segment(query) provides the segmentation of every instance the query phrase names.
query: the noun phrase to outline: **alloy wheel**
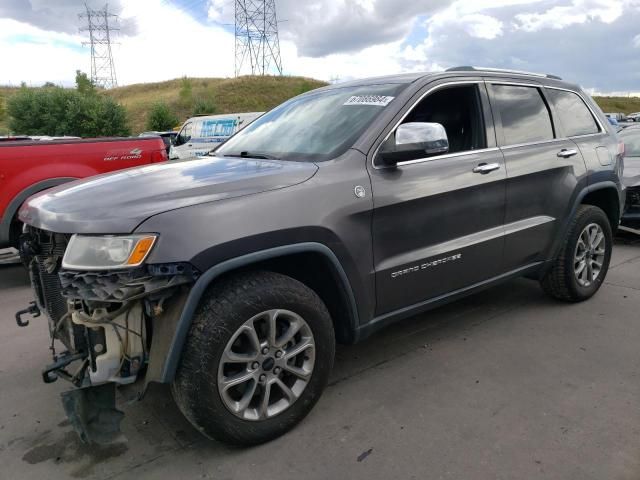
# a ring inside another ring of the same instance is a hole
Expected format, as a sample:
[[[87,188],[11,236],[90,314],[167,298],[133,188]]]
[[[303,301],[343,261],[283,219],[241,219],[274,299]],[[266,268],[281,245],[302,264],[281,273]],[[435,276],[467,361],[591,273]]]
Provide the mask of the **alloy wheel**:
[[[579,237],[576,245],[574,257],[574,271],[576,279],[579,285],[583,287],[589,287],[598,278],[601,273],[605,258],[606,250],[606,240],[605,235],[601,227],[595,223],[591,223],[584,228]]]
[[[218,390],[225,406],[231,413],[245,420],[261,421],[276,416],[291,407],[303,392],[311,378],[315,362],[315,345],[312,331],[302,317],[291,311],[280,309],[274,309],[259,313],[244,323],[234,334],[226,345],[219,364],[218,375]]]

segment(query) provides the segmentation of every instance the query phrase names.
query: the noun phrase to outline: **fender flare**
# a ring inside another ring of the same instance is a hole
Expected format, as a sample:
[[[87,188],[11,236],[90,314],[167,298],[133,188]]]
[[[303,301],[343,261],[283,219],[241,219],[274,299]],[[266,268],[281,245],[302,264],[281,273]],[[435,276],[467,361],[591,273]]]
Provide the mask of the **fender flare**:
[[[0,247],[8,246],[10,241],[10,230],[12,222],[20,207],[30,196],[52,187],[58,186],[62,184],[77,180],[77,178],[71,177],[57,177],[44,180],[33,184],[24,189],[15,196],[8,205],[3,214],[0,224]]]
[[[187,299],[182,309],[172,338],[168,349],[166,359],[163,366],[159,381],[163,383],[171,383],[175,376],[187,336],[196,310],[205,291],[214,280],[221,275],[232,270],[267,260],[292,254],[309,252],[321,254],[332,263],[339,277],[350,304],[350,313],[349,318],[352,330],[355,335],[359,321],[356,300],[348,278],[339,260],[332,250],[324,244],[313,242],[306,242],[297,244],[276,247],[248,254],[227,260],[212,267],[203,273],[198,279],[189,292]]]
[[[571,221],[574,217],[579,206],[587,195],[596,191],[607,189],[611,189],[617,192],[619,191],[619,186],[614,182],[610,180],[606,180],[585,186],[576,196],[569,215],[565,217],[566,219],[562,225],[561,230],[561,234],[557,235],[551,250],[551,256],[546,265],[539,274],[541,278],[548,270],[551,266],[550,261],[556,258],[561,249]],[[620,199],[618,195],[619,210],[620,208]],[[619,212],[619,218],[621,218],[621,212]]]

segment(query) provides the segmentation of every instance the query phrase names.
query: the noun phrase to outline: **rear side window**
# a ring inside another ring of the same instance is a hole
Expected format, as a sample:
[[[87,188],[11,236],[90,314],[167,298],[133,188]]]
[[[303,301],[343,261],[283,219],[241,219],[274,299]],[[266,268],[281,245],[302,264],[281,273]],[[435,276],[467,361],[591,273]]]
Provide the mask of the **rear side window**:
[[[538,88],[531,87],[504,85],[492,85],[493,101],[501,119],[505,145],[512,145],[545,141],[554,139],[554,133],[549,110]]]
[[[551,89],[547,89],[546,93],[558,116],[565,132],[568,137],[598,133],[600,130],[592,114],[581,98],[576,93]]]

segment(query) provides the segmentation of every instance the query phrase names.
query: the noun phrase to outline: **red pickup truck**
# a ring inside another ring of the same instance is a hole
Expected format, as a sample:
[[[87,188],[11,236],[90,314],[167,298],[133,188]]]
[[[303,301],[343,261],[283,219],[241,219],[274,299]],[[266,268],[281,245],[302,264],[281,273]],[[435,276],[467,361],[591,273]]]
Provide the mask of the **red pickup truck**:
[[[127,138],[71,139],[47,141],[16,141],[0,142],[0,248],[15,246],[22,227],[16,219],[16,214],[21,204],[30,196],[43,190],[68,182],[102,173],[169,160],[161,137],[136,137]]]

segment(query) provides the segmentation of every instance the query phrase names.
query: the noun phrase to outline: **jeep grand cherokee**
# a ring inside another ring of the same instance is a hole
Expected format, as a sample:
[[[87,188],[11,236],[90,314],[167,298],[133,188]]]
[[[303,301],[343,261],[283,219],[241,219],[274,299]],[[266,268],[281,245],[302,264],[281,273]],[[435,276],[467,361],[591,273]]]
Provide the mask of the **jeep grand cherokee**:
[[[20,252],[30,269],[36,301],[30,311],[45,310],[52,337],[64,346],[42,373],[46,382],[64,377],[78,388],[62,394],[64,408],[84,440],[101,441],[116,431],[121,414],[115,408],[115,384],[134,384],[142,394],[149,382],[169,383],[180,410],[204,435],[244,446],[270,440],[289,430],[309,412],[328,383],[336,342],[353,343],[393,322],[522,275],[539,281],[549,295],[572,303],[592,297],[604,282],[624,201],[621,179],[624,149],[600,109],[580,88],[553,76],[463,67],[438,73],[391,76],[329,86],[298,96],[273,109],[230,139],[210,158],[137,168],[59,187],[29,199],[19,211],[25,226]]]

